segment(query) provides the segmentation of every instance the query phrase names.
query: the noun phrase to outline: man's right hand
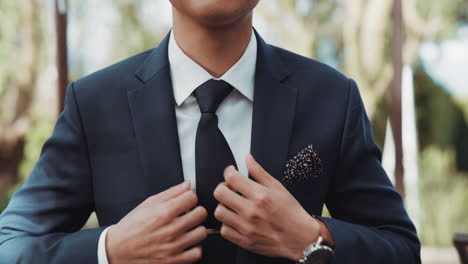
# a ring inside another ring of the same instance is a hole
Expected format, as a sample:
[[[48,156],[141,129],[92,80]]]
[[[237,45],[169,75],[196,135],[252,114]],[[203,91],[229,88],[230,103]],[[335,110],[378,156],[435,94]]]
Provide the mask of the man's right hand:
[[[147,264],[154,263],[192,263],[202,258],[202,250],[200,244],[207,236],[207,231],[205,227],[200,225],[208,215],[206,209],[197,205],[198,199],[194,191],[190,190],[190,183],[187,181],[148,198],[129,213],[116,224],[109,229],[106,239],[106,250],[108,258],[110,264],[129,263],[143,263]]]

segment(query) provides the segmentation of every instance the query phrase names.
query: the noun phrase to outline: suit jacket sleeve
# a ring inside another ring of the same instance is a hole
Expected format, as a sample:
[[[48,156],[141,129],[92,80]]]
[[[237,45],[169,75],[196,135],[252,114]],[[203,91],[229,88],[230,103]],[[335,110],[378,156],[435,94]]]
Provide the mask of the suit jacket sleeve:
[[[327,196],[326,204],[333,218],[321,218],[330,231],[336,245],[335,263],[386,263],[390,264],[403,263],[420,263],[420,246],[416,231],[403,206],[402,198],[392,185],[381,165],[381,153],[373,138],[373,133],[355,82],[350,80],[346,120],[341,141],[340,160],[338,171],[333,181],[331,190]]]
[[[68,87],[64,110],[57,121],[53,134],[44,145],[38,162],[23,186],[13,195],[8,206],[0,217],[0,263],[97,263],[97,248],[99,236],[103,228],[79,231],[94,209],[93,189],[86,140],[74,91],[74,84]]]

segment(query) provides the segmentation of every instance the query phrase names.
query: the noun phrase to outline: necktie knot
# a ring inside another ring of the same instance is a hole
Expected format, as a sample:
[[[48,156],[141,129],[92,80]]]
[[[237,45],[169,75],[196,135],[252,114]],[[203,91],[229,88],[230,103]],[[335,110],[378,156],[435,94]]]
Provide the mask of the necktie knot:
[[[194,96],[196,97],[201,113],[208,113],[215,114],[218,108],[221,103],[225,98],[234,88],[228,83],[222,80],[211,79],[199,86],[194,92]]]

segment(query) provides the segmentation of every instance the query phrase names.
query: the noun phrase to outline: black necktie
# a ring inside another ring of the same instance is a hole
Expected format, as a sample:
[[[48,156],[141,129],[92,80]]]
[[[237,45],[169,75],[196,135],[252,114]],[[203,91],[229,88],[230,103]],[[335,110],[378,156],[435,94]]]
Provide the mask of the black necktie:
[[[218,118],[216,114],[216,110],[227,95],[232,91],[233,87],[225,81],[211,79],[200,86],[193,92],[196,98],[201,112],[201,116],[196,133],[195,153],[196,169],[196,189],[200,204],[206,208],[208,213],[208,217],[206,221],[206,228],[219,229],[222,224],[214,218],[214,211],[218,203],[213,196],[213,192],[218,184],[224,181],[223,172],[226,167],[230,165],[236,165],[232,152],[224,136],[218,127]]]

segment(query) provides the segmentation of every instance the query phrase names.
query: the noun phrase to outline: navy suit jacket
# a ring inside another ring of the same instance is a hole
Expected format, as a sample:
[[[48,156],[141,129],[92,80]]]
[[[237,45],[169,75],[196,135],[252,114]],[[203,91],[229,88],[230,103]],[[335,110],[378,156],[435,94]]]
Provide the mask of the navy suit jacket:
[[[7,208],[0,217],[0,263],[97,263],[97,250],[98,238],[105,227],[114,224],[145,199],[183,181],[183,176],[167,50],[168,42],[167,36],[157,48],[141,53],[70,84],[67,91],[65,107],[58,120],[52,135],[43,146],[40,158],[24,185],[14,194]],[[420,263],[420,246],[415,229],[405,210],[400,196],[393,187],[380,163],[381,153],[374,141],[371,128],[356,83],[326,65],[268,44],[256,33],[259,44],[255,80],[251,152],[270,174],[279,179],[283,176],[286,161],[311,143],[324,163],[322,176],[288,186],[290,192],[310,214],[321,215],[325,203],[333,218],[321,218],[329,229],[336,244],[336,263]],[[237,264],[262,263],[293,263],[258,255],[239,248],[237,256]],[[79,230],[94,210],[97,215],[101,228],[86,230]]]

